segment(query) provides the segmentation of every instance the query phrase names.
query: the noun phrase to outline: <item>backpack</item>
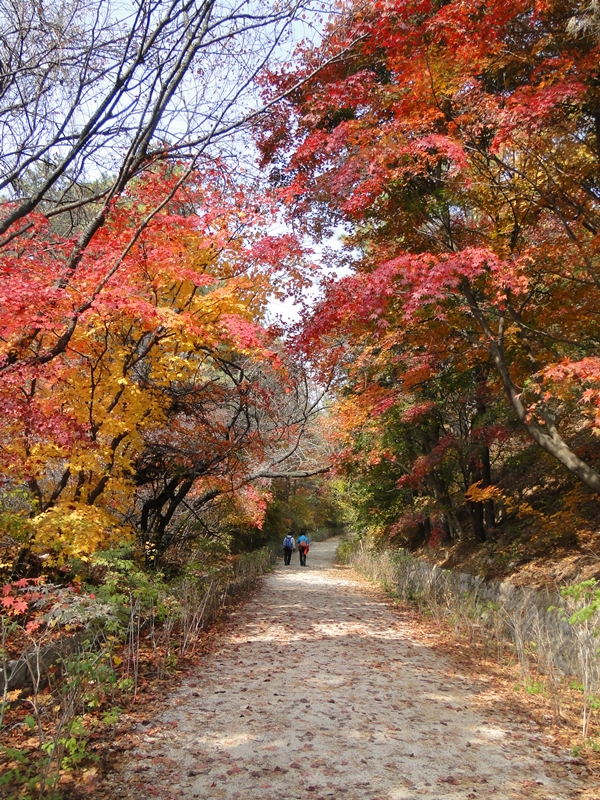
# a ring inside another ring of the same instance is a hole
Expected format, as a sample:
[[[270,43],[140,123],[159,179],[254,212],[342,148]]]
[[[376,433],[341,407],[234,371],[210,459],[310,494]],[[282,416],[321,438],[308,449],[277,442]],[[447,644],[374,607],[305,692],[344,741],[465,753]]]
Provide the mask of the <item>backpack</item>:
[[[283,545],[284,548],[291,549],[293,548],[293,540],[291,536],[287,535],[284,540]]]

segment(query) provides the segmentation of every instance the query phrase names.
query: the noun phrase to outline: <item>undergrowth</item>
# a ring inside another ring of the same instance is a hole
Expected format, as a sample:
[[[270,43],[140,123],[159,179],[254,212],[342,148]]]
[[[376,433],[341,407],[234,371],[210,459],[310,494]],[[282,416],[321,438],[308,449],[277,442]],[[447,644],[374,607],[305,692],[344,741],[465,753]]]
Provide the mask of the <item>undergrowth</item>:
[[[213,622],[232,599],[246,594],[260,575],[269,569],[275,553],[268,547],[236,557],[205,559],[189,565],[170,581],[160,572],[149,573],[137,564],[133,551],[123,549],[97,554],[87,563],[71,565],[75,574],[65,586],[37,578],[5,583],[2,598],[5,615],[0,620],[0,732],[4,744],[0,752],[0,796],[11,798],[56,800],[62,796],[63,785],[75,770],[83,783],[97,772],[95,745],[118,720],[122,709],[134,706],[151,683],[165,679],[179,664],[194,655],[206,627]]]

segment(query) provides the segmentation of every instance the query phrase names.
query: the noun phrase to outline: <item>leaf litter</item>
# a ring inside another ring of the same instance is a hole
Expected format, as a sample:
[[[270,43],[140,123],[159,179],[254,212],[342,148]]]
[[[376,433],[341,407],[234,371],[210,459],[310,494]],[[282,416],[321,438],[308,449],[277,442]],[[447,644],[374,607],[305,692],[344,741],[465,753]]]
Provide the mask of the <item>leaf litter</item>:
[[[135,800],[150,797],[188,799],[277,800],[340,798],[347,800],[474,800],[490,795],[499,800],[528,797],[534,800],[598,799],[596,777],[545,738],[525,708],[509,704],[479,664],[456,660],[436,644],[436,637],[413,611],[395,605],[353,571],[334,565],[336,540],[313,544],[307,568],[280,566],[264,580],[261,590],[223,624],[210,655],[167,697],[157,718],[133,724],[130,748],[121,754],[92,795]]]

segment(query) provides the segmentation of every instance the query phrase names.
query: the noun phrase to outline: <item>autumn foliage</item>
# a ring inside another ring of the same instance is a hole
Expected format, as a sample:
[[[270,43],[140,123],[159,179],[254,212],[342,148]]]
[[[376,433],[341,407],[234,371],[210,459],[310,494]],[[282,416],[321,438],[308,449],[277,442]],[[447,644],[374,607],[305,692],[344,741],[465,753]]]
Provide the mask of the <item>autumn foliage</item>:
[[[600,132],[599,55],[595,4],[526,0],[506,2],[386,0],[345,5],[345,23],[331,28],[320,49],[346,47],[345,54],[292,94],[259,133],[263,161],[293,217],[302,219],[307,229],[322,235],[342,224],[347,232],[344,242],[354,261],[354,274],[326,285],[321,303],[298,341],[322,366],[339,365],[344,379],[341,406],[348,435],[348,469],[369,477],[369,494],[386,487],[396,502],[370,501],[375,517],[388,510],[384,528],[425,526],[422,536],[439,524],[442,536],[487,538],[502,517],[490,464],[503,464],[532,441],[551,472],[553,458],[577,481],[599,493],[598,451],[600,363],[597,358],[599,290],[597,271],[600,241],[599,188]],[[309,72],[322,51],[307,46],[297,67],[270,76],[277,91]]]
[[[7,654],[44,653],[68,633],[81,634],[75,698],[129,691],[144,624],[151,630],[151,672],[163,678],[171,655],[170,635],[199,637],[209,596],[217,614],[230,585],[247,587],[269,565],[270,551],[261,550],[240,579],[241,554],[291,531],[335,527],[342,517],[353,530],[410,548],[459,542],[490,554],[503,539],[510,564],[593,539],[600,505],[600,19],[592,0],[350,0],[340,3],[314,43],[299,44],[292,63],[263,70],[301,6],[276,4],[259,22],[245,12],[204,27],[202,14],[178,2],[152,33],[159,5],[139,9],[146,30],[125,33],[118,16],[101,30],[86,16],[78,62],[53,61],[62,6],[46,19],[45,38],[14,28],[16,39],[37,53],[0,92],[2,131],[13,143],[3,156],[13,171],[5,176],[0,206],[0,557],[4,695],[0,710],[23,718],[20,689],[9,689]],[[302,319],[293,330],[271,320],[270,298],[304,299]],[[316,300],[305,292],[318,272],[308,243],[327,244],[336,235],[340,247],[315,249],[330,271]],[[250,150],[244,137],[226,146],[224,136],[242,128],[253,135],[259,163],[239,167]],[[53,62],[33,99],[21,89],[46,58]],[[64,139],[54,120],[54,95],[71,109]],[[88,84],[98,105],[83,136],[74,122],[92,108]],[[264,102],[260,114],[243,106],[258,83]],[[214,86],[230,65],[233,80],[219,93]],[[110,693],[97,679],[101,667],[110,673]],[[97,34],[96,58],[87,48]],[[200,3],[210,17],[218,6]]]
[[[269,211],[266,197],[261,201],[234,185],[223,166],[216,165],[191,175],[181,187],[178,166],[157,167],[132,186],[117,203],[70,275],[60,254],[73,245],[41,214],[32,215],[32,232],[2,254],[3,288],[0,323],[2,328],[1,441],[5,490],[27,487],[28,499],[19,506],[23,522],[16,540],[23,548],[54,562],[83,556],[136,535],[151,561],[175,541],[177,532],[185,539],[180,511],[193,519],[214,497],[239,490],[240,512],[260,526],[264,508],[260,485],[249,497],[248,481],[257,480],[273,458],[282,463],[311,413],[308,406],[302,406],[303,376],[279,340],[279,330],[262,324],[268,296],[298,291],[304,280],[303,252],[293,235],[271,236],[264,230]],[[166,195],[172,198],[147,222],[147,209],[155,209]],[[55,347],[68,330],[65,349]]]
[[[506,473],[536,460],[569,492],[599,493],[600,380],[598,304],[600,113],[597,5],[581,2],[384,0],[341,5],[318,45],[300,45],[295,61],[260,77],[268,111],[252,122],[268,190],[231,174],[217,157],[186,161],[158,151],[108,200],[100,181],[68,226],[38,202],[2,243],[0,403],[6,528],[22,560],[26,551],[55,564],[135,536],[149,563],[211,522],[204,514],[219,501],[231,529],[260,528],[274,495],[268,482],[288,473],[298,479],[327,468],[333,428],[345,476],[361,485],[376,528],[411,539],[490,538],[510,515],[539,513],[527,498],[527,481],[539,482],[537,473],[508,488]],[[346,278],[325,280],[321,297],[291,341],[264,321],[270,295],[302,294],[308,270],[302,235],[323,239],[343,228],[345,249],[332,260],[352,266]],[[336,409],[307,434],[333,375]],[[283,208],[289,231],[275,237],[269,232]],[[3,200],[3,216],[9,221],[14,200]]]

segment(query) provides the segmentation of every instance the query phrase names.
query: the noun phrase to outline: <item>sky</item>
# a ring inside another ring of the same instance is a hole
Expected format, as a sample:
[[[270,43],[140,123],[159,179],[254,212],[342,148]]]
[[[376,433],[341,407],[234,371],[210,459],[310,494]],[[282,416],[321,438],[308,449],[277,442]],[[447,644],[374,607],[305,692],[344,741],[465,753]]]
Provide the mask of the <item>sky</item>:
[[[334,274],[339,278],[349,275],[351,271],[347,266],[345,260],[340,259],[340,263],[331,268],[331,259],[328,259],[328,263],[324,263],[323,254],[325,250],[334,251],[341,251],[343,247],[343,238],[345,231],[340,227],[334,231],[332,236],[320,243],[307,240],[303,243],[314,252],[313,260],[321,267],[321,273],[311,289],[305,291],[304,300],[310,303],[318,299],[320,293],[318,283],[321,277],[329,277]],[[269,321],[278,319],[287,324],[293,324],[300,321],[301,317],[302,307],[291,299],[282,300],[272,297],[269,302],[268,311]],[[286,233],[286,228],[282,225],[277,229],[277,233]]]

